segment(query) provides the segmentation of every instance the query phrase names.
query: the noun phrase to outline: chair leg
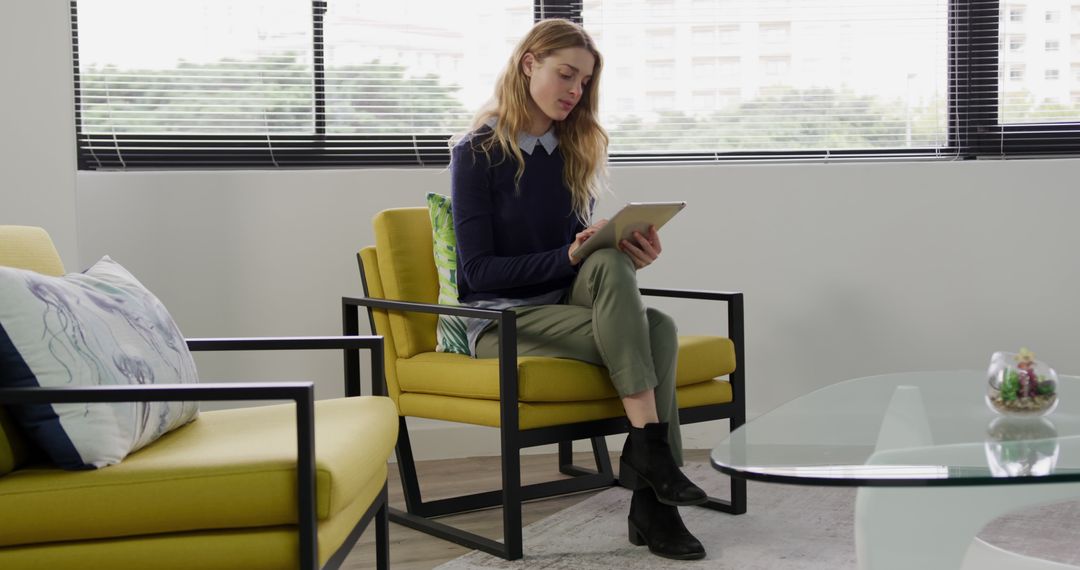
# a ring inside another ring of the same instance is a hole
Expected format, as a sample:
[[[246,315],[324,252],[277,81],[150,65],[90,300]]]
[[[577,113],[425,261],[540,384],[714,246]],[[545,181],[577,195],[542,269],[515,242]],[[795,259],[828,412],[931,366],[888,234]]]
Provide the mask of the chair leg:
[[[399,420],[399,431],[397,444],[395,450],[404,497],[406,504],[406,510],[410,513],[419,514],[422,502],[416,470],[415,462],[411,447],[406,418],[400,415]]]
[[[384,487],[380,497],[381,505],[375,516],[375,535],[376,557],[376,566],[377,570],[388,570],[390,565],[389,554],[389,538],[388,497],[388,490]]]
[[[593,451],[598,473],[606,474],[612,478],[614,484],[614,472],[611,464],[609,452],[606,443],[606,437],[597,437],[591,438]]]
[[[504,544],[506,551],[505,559],[510,560],[517,560],[523,558],[522,515],[522,498],[520,467],[520,448],[518,444],[518,432],[516,424],[510,427],[503,426],[501,439],[503,496],[503,516]]]
[[[558,444],[558,454],[559,468],[560,472],[569,475],[573,475],[576,474],[567,470],[574,468],[572,454],[573,452],[572,441],[560,441]]]
[[[572,441],[559,442],[559,471],[564,474],[574,476],[594,475],[599,474],[608,475],[614,484],[614,475],[609,456],[605,438],[602,436],[590,438],[596,467],[596,471],[574,465],[572,455]]]
[[[407,509],[387,508],[390,521],[472,549],[477,549],[508,560],[520,559],[523,555],[522,520],[522,501],[550,497],[608,487],[615,481],[603,436],[591,438],[599,473],[569,465],[581,471],[581,476],[527,485],[521,485],[520,467],[521,431],[511,430],[501,433],[501,465],[502,489],[424,502],[421,495],[405,419],[400,417],[398,442],[396,448],[400,475]],[[434,519],[441,516],[499,506],[503,507],[503,543],[449,525]]]

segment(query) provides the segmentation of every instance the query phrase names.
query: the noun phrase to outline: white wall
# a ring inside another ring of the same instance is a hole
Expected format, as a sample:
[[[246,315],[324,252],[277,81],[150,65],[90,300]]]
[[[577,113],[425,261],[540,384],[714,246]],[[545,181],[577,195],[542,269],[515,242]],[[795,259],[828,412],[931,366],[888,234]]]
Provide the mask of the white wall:
[[[746,292],[748,400],[751,417],[811,390],[848,378],[904,370],[984,368],[992,351],[1027,346],[1064,373],[1080,373],[1074,286],[1080,279],[1075,248],[1080,239],[1074,218],[1080,199],[1071,182],[1080,176],[1080,160],[631,167],[613,168],[615,195],[604,199],[599,210],[607,214],[626,200],[686,199],[690,206],[663,230],[665,252],[659,264],[640,273],[642,285]],[[370,218],[384,207],[421,204],[426,191],[448,189],[448,174],[438,169],[326,171],[135,173],[79,173],[80,243],[84,265],[107,253],[124,263],[163,298],[188,336],[229,335],[327,334],[340,331],[339,297],[361,293],[353,254],[372,240]],[[310,353],[271,360],[257,355],[199,356],[200,369],[205,377],[316,379],[320,398],[340,394],[341,357]],[[497,452],[493,430],[452,430],[423,421],[414,442],[422,458]],[[683,332],[723,332],[725,315],[721,306],[685,301],[656,303],[674,313]],[[689,447],[710,447],[724,431],[723,424],[689,428]]]
[[[0,75],[6,79],[0,93],[0,173],[0,224],[35,225],[44,227],[49,231],[66,265],[74,268],[78,258],[76,221],[74,116],[71,47],[68,3],[56,0],[40,2],[0,2]]]

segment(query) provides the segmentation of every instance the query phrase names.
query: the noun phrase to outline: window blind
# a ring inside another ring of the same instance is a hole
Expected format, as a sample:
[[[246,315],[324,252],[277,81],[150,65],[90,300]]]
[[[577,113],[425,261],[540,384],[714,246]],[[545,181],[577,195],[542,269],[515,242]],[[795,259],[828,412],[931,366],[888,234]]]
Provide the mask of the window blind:
[[[601,113],[611,136],[612,160],[625,162],[666,160],[685,161],[774,158],[788,160],[834,158],[940,156],[948,143],[948,0],[586,0],[583,9],[584,26],[595,36],[606,58]]]
[[[970,37],[970,65],[973,78],[969,111],[974,120],[972,126],[972,151],[986,157],[1057,155],[1080,153],[1080,5],[1066,0],[1019,1],[1013,0],[971,0],[967,14],[974,32]]]
[[[390,165],[446,165],[448,137],[467,128],[472,115],[486,102],[514,44],[537,19],[563,17],[584,23],[606,56],[601,96],[602,122],[610,130],[612,162],[666,162],[954,158],[1078,154],[1080,148],[1080,8],[1065,0],[480,0],[466,4],[421,0],[375,3],[362,0],[190,0],[183,2],[128,0],[71,0],[78,155],[80,169],[199,168],[249,168]]]
[[[538,17],[573,16],[574,2],[536,2],[529,0],[488,0],[469,3],[472,10],[462,10],[459,3],[407,0],[381,4],[359,0],[263,2],[259,0],[187,0],[183,2],[146,2],[139,0],[71,0],[79,164],[82,169],[329,166],[446,164],[448,135],[466,129],[473,114],[491,94],[495,79],[514,45]]]

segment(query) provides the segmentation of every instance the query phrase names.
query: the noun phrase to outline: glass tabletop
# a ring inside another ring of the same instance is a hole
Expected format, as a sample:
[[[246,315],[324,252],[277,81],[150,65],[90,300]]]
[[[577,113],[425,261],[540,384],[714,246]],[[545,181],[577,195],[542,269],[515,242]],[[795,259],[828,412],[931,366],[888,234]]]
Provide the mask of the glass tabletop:
[[[849,380],[807,394],[758,417],[733,431],[711,454],[712,465],[723,473],[748,479],[797,484],[845,486],[913,486],[1017,484],[1080,480],[1080,378],[1061,376],[1058,384],[1059,404],[1051,414],[1041,418],[1016,418],[997,415],[985,402],[987,375],[977,371],[900,373]]]

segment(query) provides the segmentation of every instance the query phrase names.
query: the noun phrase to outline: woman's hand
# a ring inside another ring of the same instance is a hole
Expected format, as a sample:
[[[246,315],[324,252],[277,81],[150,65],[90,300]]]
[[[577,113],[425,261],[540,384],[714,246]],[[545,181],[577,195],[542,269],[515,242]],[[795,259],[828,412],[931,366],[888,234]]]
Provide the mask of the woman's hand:
[[[662,249],[658,233],[654,226],[650,226],[648,232],[647,236],[639,232],[634,232],[633,239],[625,239],[621,241],[618,247],[629,256],[637,269],[641,269],[648,266],[656,260],[661,253]]]
[[[600,219],[595,223],[582,231],[576,234],[574,242],[572,242],[568,251],[570,263],[573,266],[578,264],[584,259],[578,259],[573,256],[573,254],[586,240],[594,234],[609,221],[606,219]]]

